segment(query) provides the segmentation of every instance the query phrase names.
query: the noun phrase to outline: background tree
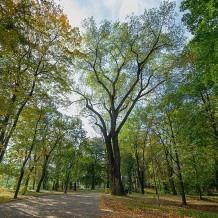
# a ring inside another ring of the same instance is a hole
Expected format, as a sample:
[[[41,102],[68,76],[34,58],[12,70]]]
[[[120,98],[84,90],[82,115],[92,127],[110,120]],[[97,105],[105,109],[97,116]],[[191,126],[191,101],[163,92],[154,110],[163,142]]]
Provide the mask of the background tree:
[[[81,144],[80,149],[82,155],[82,159],[80,162],[80,168],[83,172],[83,175],[81,179],[80,179],[82,183],[84,183],[86,187],[90,187],[93,191],[94,190],[96,186],[100,186],[101,184],[106,183],[105,178],[105,173],[106,169],[104,164],[105,160],[105,156],[104,143],[102,139],[103,138],[93,138]]]
[[[184,0],[181,4],[181,10],[186,12],[183,17],[184,22],[193,35],[193,37],[187,47],[188,52],[186,51],[184,56],[189,58],[188,62],[186,58],[186,66],[187,82],[183,86],[183,90],[189,90],[183,94],[191,98],[197,104],[201,104],[201,114],[199,117],[199,126],[202,118],[204,121],[204,129],[210,129],[210,133],[205,131],[209,141],[206,143],[214,150],[214,178],[218,192],[218,159],[217,155],[218,153],[217,149],[218,139],[218,127],[217,104],[218,82],[217,73],[218,69],[217,50],[217,44],[218,38],[217,34],[218,30],[218,14],[217,10],[218,4],[216,0],[202,1],[188,1]]]
[[[0,41],[2,49],[0,63],[0,79],[1,83],[0,88],[0,98],[1,102],[0,111],[0,162],[2,161],[9,142],[13,134],[20,116],[24,108],[29,104],[39,99],[45,101],[53,98],[53,102],[63,104],[67,92],[69,92],[72,81],[68,72],[72,58],[75,54],[74,49],[79,44],[80,40],[78,29],[71,27],[66,17],[60,8],[52,1],[48,1],[41,3],[38,1],[19,1],[16,3],[10,0],[1,2],[1,16],[2,21],[0,29],[3,39]],[[6,33],[11,33],[5,42]]]

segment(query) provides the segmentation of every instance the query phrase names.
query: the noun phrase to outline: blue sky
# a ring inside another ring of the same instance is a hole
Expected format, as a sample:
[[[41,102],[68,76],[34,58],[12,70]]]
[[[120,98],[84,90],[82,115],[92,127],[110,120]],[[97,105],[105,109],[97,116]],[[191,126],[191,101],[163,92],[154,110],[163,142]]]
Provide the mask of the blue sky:
[[[97,22],[105,19],[115,21],[113,20],[118,20],[123,21],[126,15],[133,13],[137,15],[142,14],[145,8],[150,9],[148,8],[158,7],[163,0],[54,0],[57,2],[62,6],[63,6],[64,12],[67,15],[72,26],[76,26],[81,27],[81,21],[86,18],[93,16]],[[179,14],[179,7],[182,0],[175,0],[177,6],[176,10]]]

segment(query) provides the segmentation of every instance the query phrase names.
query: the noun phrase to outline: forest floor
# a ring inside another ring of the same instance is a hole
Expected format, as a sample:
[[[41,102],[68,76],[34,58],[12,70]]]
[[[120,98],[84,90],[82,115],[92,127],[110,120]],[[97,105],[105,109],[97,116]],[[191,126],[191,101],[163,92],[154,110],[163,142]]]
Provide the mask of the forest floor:
[[[109,212],[106,214],[100,215],[100,217],[115,218],[140,218],[144,217],[149,218],[180,218],[190,217],[201,218],[218,218],[218,196],[211,197],[207,196],[203,197],[203,200],[200,200],[196,197],[187,196],[187,206],[183,206],[181,203],[181,197],[179,196],[166,195],[160,196],[160,208],[157,203],[157,199],[154,193],[148,191],[144,195],[138,194],[132,194],[122,197],[115,196],[109,195],[102,195],[100,202],[100,208]]]
[[[73,217],[90,218],[94,217],[105,218],[135,218],[139,217],[154,218],[159,217],[163,218],[168,217],[176,218],[181,217],[218,218],[218,197],[206,197],[202,200],[200,200],[196,197],[187,197],[187,201],[188,205],[184,207],[181,203],[181,198],[178,196],[164,195],[160,197],[160,207],[158,206],[156,197],[152,191],[147,191],[143,196],[140,194],[132,194],[122,197],[112,196],[109,194],[103,194],[99,192],[82,191],[70,192],[67,194],[63,194],[63,192],[57,192],[43,191],[39,193],[32,192],[28,192],[26,196],[19,195],[19,199],[15,201],[11,198],[13,197],[13,192],[4,189],[0,189],[0,218],[15,217],[21,218],[30,217],[61,218]]]

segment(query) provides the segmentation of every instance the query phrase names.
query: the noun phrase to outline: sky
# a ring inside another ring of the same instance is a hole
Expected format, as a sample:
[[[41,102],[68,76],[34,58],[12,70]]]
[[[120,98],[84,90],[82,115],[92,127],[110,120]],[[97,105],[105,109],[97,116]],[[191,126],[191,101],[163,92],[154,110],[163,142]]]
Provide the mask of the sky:
[[[89,17],[93,16],[98,23],[102,20],[106,19],[112,21],[118,20],[123,21],[127,15],[133,13],[136,15],[142,14],[145,8],[148,9],[155,7],[159,7],[160,3],[164,0],[55,0],[55,2],[59,3],[63,8],[65,14],[67,15],[71,25],[74,26],[81,27],[82,20]],[[177,6],[176,10],[179,14],[179,7],[182,0],[175,0]]]
[[[79,27],[82,31],[82,20],[89,17],[93,16],[96,22],[99,23],[103,20],[108,19],[106,20],[114,21],[118,20],[120,21],[124,21],[125,17],[133,13],[136,15],[142,14],[145,8],[148,9],[160,6],[160,3],[164,0],[55,0],[56,3],[60,4],[63,8],[64,13],[66,14],[72,27]],[[88,136],[91,137],[99,136],[91,126],[87,118],[82,118],[83,123]],[[71,105],[71,107],[64,112],[70,115],[79,115],[80,112]],[[176,0],[176,11],[179,15],[179,7],[182,0]],[[181,13],[179,17],[181,18]]]

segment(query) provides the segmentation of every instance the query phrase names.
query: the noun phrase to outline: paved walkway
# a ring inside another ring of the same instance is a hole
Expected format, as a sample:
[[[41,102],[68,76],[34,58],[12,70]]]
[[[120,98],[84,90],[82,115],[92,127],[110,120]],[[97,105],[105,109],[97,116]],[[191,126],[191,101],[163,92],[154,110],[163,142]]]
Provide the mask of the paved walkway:
[[[99,203],[100,193],[77,193],[79,194],[55,195],[51,195],[40,197],[22,200],[0,204],[0,217],[3,218],[13,217],[16,218],[36,217],[53,218],[69,218],[67,217],[76,218],[93,218],[97,217],[100,212],[99,207]]]

